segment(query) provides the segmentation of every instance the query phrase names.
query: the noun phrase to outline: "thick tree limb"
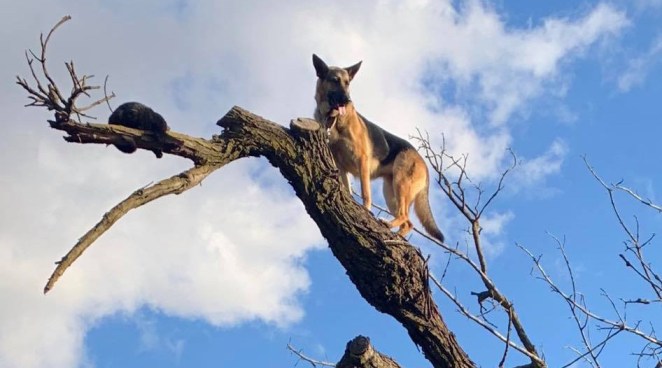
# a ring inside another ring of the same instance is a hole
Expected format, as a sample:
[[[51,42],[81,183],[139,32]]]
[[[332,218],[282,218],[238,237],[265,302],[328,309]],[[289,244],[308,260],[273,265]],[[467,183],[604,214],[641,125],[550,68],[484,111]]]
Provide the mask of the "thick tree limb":
[[[358,336],[347,343],[346,349],[344,354],[340,361],[336,364],[336,368],[400,368],[400,365],[391,358],[375,350],[371,344],[369,338],[362,336]]]
[[[347,343],[345,351],[343,355],[337,364],[327,362],[314,359],[304,355],[289,343],[286,348],[299,357],[300,360],[307,362],[314,367],[358,368],[400,368],[400,365],[394,360],[388,356],[374,349],[370,342],[370,338],[359,335]]]

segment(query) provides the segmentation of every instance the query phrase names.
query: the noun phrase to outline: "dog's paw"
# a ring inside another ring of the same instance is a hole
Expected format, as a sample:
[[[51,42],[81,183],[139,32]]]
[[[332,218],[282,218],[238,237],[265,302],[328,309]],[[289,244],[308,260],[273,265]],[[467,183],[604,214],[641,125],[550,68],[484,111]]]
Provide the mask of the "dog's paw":
[[[392,227],[390,225],[391,223],[392,222],[384,218],[377,218],[378,220],[379,221],[386,226],[390,228]]]

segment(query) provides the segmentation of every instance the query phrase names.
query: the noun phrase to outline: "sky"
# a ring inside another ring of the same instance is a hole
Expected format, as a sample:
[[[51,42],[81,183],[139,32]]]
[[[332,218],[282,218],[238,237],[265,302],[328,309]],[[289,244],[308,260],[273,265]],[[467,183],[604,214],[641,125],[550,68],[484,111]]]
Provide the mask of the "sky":
[[[108,88],[118,96],[111,104],[140,100],[162,114],[174,131],[207,138],[221,131],[214,123],[235,104],[285,126],[292,118],[313,116],[315,75],[310,56],[315,52],[331,65],[347,66],[364,61],[352,84],[352,97],[361,114],[403,138],[425,130],[437,148],[444,140],[449,153],[468,156],[467,169],[473,181],[492,189],[514,152],[520,161],[497,200],[484,215],[482,236],[493,280],[514,303],[531,338],[553,368],[573,360],[582,344],[564,303],[531,273],[532,265],[516,243],[541,256],[545,268],[567,291],[569,280],[552,235],[564,239],[577,282],[592,309],[616,319],[601,289],[617,300],[653,296],[619,260],[625,237],[610,209],[609,198],[585,168],[583,155],[608,182],[620,181],[660,204],[657,187],[662,181],[659,117],[662,113],[662,0],[521,2],[462,0],[320,1],[55,0],[47,2],[1,0],[5,16],[0,26],[3,55],[0,59],[0,109],[3,113],[0,164],[0,343],[0,367],[292,367],[302,363],[286,349],[288,342],[315,359],[337,362],[347,341],[359,334],[369,336],[374,345],[406,367],[430,366],[397,322],[371,308],[357,292],[286,181],[263,159],[244,159],[226,166],[183,195],[162,198],[126,215],[77,260],[46,297],[41,291],[56,262],[105,212],[136,189],[189,168],[190,162],[172,156],[157,161],[149,150],[126,156],[110,146],[68,144],[45,121],[52,117],[44,109],[26,108],[26,94],[15,82],[16,75],[29,77],[24,51],[38,48],[38,37],[66,14],[73,18],[56,32],[47,55],[51,72],[63,86],[68,83],[64,61],[73,60],[79,73],[92,74],[99,85],[108,74]],[[435,298],[448,325],[471,358],[483,367],[496,366],[504,353],[501,343],[459,314],[451,302],[436,291]],[[432,211],[449,241],[467,247],[467,225],[437,187],[432,186]],[[483,290],[475,274],[455,259],[443,283],[474,311],[479,309],[469,292]],[[618,337],[602,353],[604,367],[635,366],[632,354],[644,345],[636,338]],[[620,197],[626,220],[639,219],[642,235],[656,233],[661,225],[659,215]],[[440,248],[415,235],[409,240],[431,257],[432,272],[440,275],[448,257]],[[662,329],[659,305],[628,307],[628,317]],[[507,366],[527,363],[526,358],[510,351]],[[110,112],[102,105],[90,113],[104,123]],[[648,258],[655,264],[662,254],[654,240]],[[373,184],[374,199],[381,204],[380,182]]]

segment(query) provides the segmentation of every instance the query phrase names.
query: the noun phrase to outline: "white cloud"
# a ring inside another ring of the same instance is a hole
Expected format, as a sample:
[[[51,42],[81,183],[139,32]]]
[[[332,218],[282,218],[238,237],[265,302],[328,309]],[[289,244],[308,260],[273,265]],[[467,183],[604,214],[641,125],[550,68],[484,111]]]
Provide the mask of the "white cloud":
[[[623,13],[605,4],[600,4],[583,17],[574,20],[553,18],[545,19],[540,26],[524,30],[508,29],[494,12],[482,6],[477,2],[471,2],[463,14],[456,14],[453,18],[456,22],[445,32],[439,28],[438,33],[452,35],[448,42],[442,43],[437,52],[438,61],[441,66],[437,71],[440,75],[439,79],[454,79],[467,85],[478,84],[478,88],[469,88],[467,92],[472,94],[478,92],[479,100],[488,106],[488,120],[494,124],[503,124],[524,103],[542,93],[541,89],[554,80],[560,70],[560,64],[573,59],[602,37],[618,34],[628,23]]]
[[[501,235],[504,230],[505,226],[514,218],[514,214],[510,211],[500,213],[495,213],[482,217],[481,221],[481,225],[483,232],[487,235],[492,235],[496,236]]]
[[[494,257],[502,252],[505,246],[502,240],[507,224],[511,222],[515,217],[511,210],[504,212],[493,212],[484,214],[481,219],[480,222],[482,230],[481,233],[483,241],[482,246],[487,255]]]
[[[5,57],[0,59],[0,69],[27,76],[22,50],[37,45],[37,36],[64,14],[71,13],[74,19],[57,32],[51,46],[51,71],[59,78],[67,77],[61,62],[73,58],[80,73],[111,75],[111,89],[120,95],[119,102],[139,99],[162,113],[176,130],[204,136],[220,131],[213,123],[235,103],[283,124],[298,116],[312,116],[314,77],[310,57],[314,51],[333,64],[348,65],[362,59],[364,64],[353,86],[354,99],[365,115],[401,136],[414,135],[416,126],[435,134],[443,131],[453,153],[468,153],[473,177],[496,177],[513,142],[508,121],[528,102],[549,92],[566,63],[606,36],[616,34],[628,23],[624,14],[604,4],[568,19],[546,19],[540,26],[524,29],[507,28],[496,12],[475,0],[457,10],[450,2],[402,1],[354,2],[340,6],[332,2],[197,1],[188,3],[152,1],[119,5],[115,2],[70,0],[54,3],[14,2],[4,10],[9,14],[0,29]],[[220,170],[200,186],[180,196],[164,198],[130,213],[110,230],[71,267],[48,297],[41,296],[41,289],[58,258],[114,204],[135,189],[184,169],[188,164],[174,158],[154,160],[151,152],[121,155],[115,149],[67,144],[44,123],[46,112],[22,108],[26,96],[8,80],[0,85],[4,127],[2,140],[0,205],[11,210],[0,212],[0,294],[12,303],[0,303],[0,367],[73,367],[85,361],[83,345],[85,333],[98,318],[118,312],[131,313],[146,305],[173,316],[198,318],[223,327],[256,319],[280,326],[299,320],[303,314],[297,296],[311,286],[301,262],[307,251],[323,246],[318,231],[277,171],[262,162],[244,160]],[[539,179],[559,169],[550,170],[563,156],[553,148],[528,166]],[[435,89],[420,82],[427,74],[440,91],[451,81],[457,85],[459,99],[451,100],[433,94]],[[95,111],[102,119],[109,114],[101,108]],[[490,226],[505,222],[494,218]]]
[[[539,182],[549,175],[560,172],[563,163],[569,149],[563,140],[557,139],[550,146],[546,152],[539,156],[532,159],[522,158],[515,170],[513,182],[519,187],[526,187]]]
[[[647,51],[641,55],[633,58],[629,60],[627,68],[618,79],[617,83],[618,87],[621,92],[627,92],[636,86],[643,84],[649,71],[658,61],[659,57],[662,52],[662,34],[655,38]]]

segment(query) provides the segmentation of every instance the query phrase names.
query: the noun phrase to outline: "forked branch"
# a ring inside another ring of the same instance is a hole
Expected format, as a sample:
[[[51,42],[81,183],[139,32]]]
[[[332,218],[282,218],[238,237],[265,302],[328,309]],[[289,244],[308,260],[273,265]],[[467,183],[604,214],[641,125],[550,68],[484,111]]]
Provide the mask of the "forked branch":
[[[530,257],[538,272],[541,280],[545,282],[551,289],[555,293],[561,297],[567,304],[577,321],[586,318],[590,319],[598,324],[598,328],[608,331],[607,337],[601,342],[595,345],[589,343],[585,343],[586,351],[576,359],[566,365],[569,367],[576,361],[588,355],[596,366],[599,366],[596,352],[600,351],[607,342],[621,332],[625,332],[637,336],[645,341],[646,343],[658,348],[662,348],[662,340],[659,340],[654,334],[644,332],[638,327],[638,323],[633,326],[628,324],[626,320],[616,311],[619,320],[612,320],[604,317],[590,310],[583,301],[582,299],[578,300],[576,295],[564,292],[552,279],[543,267],[539,257],[534,256],[529,250],[518,244],[518,246]],[[585,330],[580,328],[580,332],[583,336]],[[565,250],[561,246],[560,251],[565,254]],[[567,255],[563,254],[568,266]]]
[[[17,76],[17,82],[22,88],[28,92],[28,97],[32,102],[25,106],[45,107],[51,111],[55,111],[55,121],[60,122],[68,121],[73,114],[77,115],[79,120],[81,116],[88,117],[84,112],[94,107],[115,97],[114,93],[109,96],[107,95],[95,101],[84,107],[78,107],[76,104],[78,98],[82,95],[90,96],[89,91],[99,89],[100,87],[87,84],[88,80],[94,76],[83,75],[81,78],[77,74],[74,67],[73,61],[65,63],[67,69],[72,83],[72,87],[70,95],[66,99],[57,84],[48,71],[46,53],[49,42],[56,29],[72,18],[69,16],[65,16],[51,29],[45,39],[43,34],[40,35],[40,51],[39,56],[31,50],[25,52],[25,57],[36,87],[32,87],[28,81],[24,78]],[[35,69],[35,60],[41,67],[41,72],[46,81],[45,86]]]
[[[625,254],[619,254],[619,256],[625,263],[625,265],[638,275],[645,283],[649,285],[656,297],[656,301],[662,301],[662,277],[654,269],[651,263],[646,260],[644,252],[644,248],[653,240],[654,234],[647,238],[641,239],[638,229],[638,221],[636,224],[636,228],[632,230],[631,226],[627,225],[616,203],[615,196],[615,191],[621,191],[627,193],[629,197],[643,204],[649,208],[659,212],[662,206],[657,205],[648,199],[644,199],[632,190],[622,185],[622,181],[616,184],[607,184],[597,173],[584,156],[584,161],[587,168],[591,174],[605,190],[609,197],[612,211],[616,217],[621,228],[626,234],[628,238],[626,242],[626,253],[634,257],[635,261],[630,261]]]
[[[472,314],[466,306],[462,305],[456,296],[434,279],[435,284],[458,308],[461,313],[487,330],[493,335],[506,344],[529,358],[531,367],[545,367],[546,363],[540,356],[525,329],[514,306],[497,287],[488,274],[487,261],[485,257],[481,240],[481,234],[482,228],[480,224],[481,217],[499,194],[504,190],[506,176],[517,166],[517,159],[513,152],[509,150],[513,161],[501,174],[493,191],[486,198],[484,189],[470,180],[467,170],[467,155],[457,158],[447,152],[444,139],[440,151],[433,149],[430,138],[419,131],[419,137],[414,137],[419,143],[419,147],[431,165],[436,176],[436,181],[439,187],[469,223],[469,230],[478,261],[477,263],[466,253],[455,247],[437,243],[471,268],[481,280],[487,290],[474,294],[478,295],[479,303],[488,298],[494,300],[505,312],[509,320],[505,336],[486,320],[483,315],[479,316]],[[521,346],[512,341],[510,337],[510,327],[514,329]],[[469,204],[471,198],[475,198],[475,203]],[[504,349],[504,360],[508,349]],[[448,172],[453,172],[453,178]]]

